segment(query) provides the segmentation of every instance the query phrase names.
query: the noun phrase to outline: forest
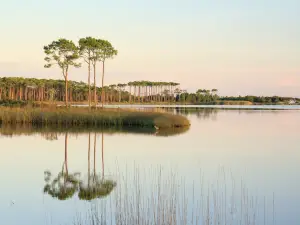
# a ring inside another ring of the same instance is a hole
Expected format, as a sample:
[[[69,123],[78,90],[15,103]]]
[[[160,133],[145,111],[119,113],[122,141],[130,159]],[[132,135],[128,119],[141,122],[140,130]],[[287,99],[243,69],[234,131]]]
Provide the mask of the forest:
[[[156,102],[161,102],[176,101],[175,96],[182,92],[178,89],[179,84],[172,82],[161,82],[139,81],[135,81],[124,84],[113,84],[108,86],[100,87],[92,85],[90,90],[96,95],[91,95],[91,101],[96,102],[102,101],[102,89],[103,91],[103,100],[108,103],[124,102],[131,103]],[[13,101],[26,101],[50,102],[65,101],[66,97],[65,86],[65,80],[42,79],[15,77],[4,77],[0,79],[0,101],[10,100]],[[82,103],[86,103],[89,99],[89,86],[87,83],[74,81],[68,81],[68,86],[67,97],[68,101],[75,103],[77,102]]]
[[[104,102],[108,104],[126,103],[135,104],[167,103],[174,104],[217,104],[236,103],[245,104],[248,102],[254,104],[272,104],[287,103],[293,100],[297,103],[300,99],[294,98],[274,96],[267,97],[253,96],[219,96],[217,89],[208,90],[204,89],[200,89],[193,93],[189,93],[185,90],[180,89],[180,84],[175,82],[131,81],[132,82],[108,85],[103,87],[103,96],[102,93],[102,87],[91,85],[91,92],[96,94],[91,95],[91,102],[101,102],[103,97]],[[44,102],[55,103],[65,101],[65,80],[42,79],[15,77],[2,77],[0,80],[0,104],[17,104],[31,102]],[[78,103],[83,104],[87,104],[89,100],[89,86],[86,82],[68,81],[68,101],[74,104]]]

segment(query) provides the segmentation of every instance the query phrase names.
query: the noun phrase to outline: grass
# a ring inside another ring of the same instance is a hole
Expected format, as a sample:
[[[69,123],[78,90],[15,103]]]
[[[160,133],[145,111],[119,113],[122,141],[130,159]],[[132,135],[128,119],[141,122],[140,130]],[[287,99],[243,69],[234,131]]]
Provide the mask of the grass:
[[[156,127],[160,129],[184,127],[189,126],[190,124],[188,119],[179,115],[173,115],[168,113],[146,112],[140,112],[132,110],[112,109],[94,109],[90,110],[86,108],[79,108],[75,107],[69,108],[58,107],[52,108],[32,108],[28,107],[20,108],[16,108],[0,107],[0,124],[4,125],[11,124],[29,124],[37,126],[51,126],[74,127],[86,126],[91,127],[148,127],[152,128]]]
[[[176,172],[164,172],[162,168],[142,170],[135,166],[133,173],[131,175],[122,173],[118,180],[116,189],[107,197],[91,204],[87,212],[77,212],[75,219],[69,224],[76,225],[111,224],[128,225],[194,225],[199,224],[208,225],[233,224],[246,225],[250,224],[254,225],[265,224],[264,221],[268,219],[269,223],[274,225],[275,217],[274,193],[273,199],[259,198],[255,195],[251,194],[243,181],[237,181],[233,179],[231,174],[222,169],[219,170],[216,181],[210,182],[205,181],[202,173],[192,184],[188,184],[186,180],[180,178]]]
[[[0,106],[9,107],[7,106],[12,107],[19,107],[27,105],[28,103],[24,101],[18,100],[0,100]]]

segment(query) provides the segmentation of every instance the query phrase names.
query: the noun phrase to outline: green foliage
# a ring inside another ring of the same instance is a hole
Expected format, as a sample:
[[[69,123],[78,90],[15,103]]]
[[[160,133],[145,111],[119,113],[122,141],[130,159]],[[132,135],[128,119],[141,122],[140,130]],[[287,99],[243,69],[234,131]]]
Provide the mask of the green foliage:
[[[78,177],[79,173],[69,174],[63,171],[58,174],[51,182],[52,175],[49,171],[45,171],[44,174],[45,175],[44,179],[46,183],[44,187],[44,193],[49,195],[54,198],[56,198],[60,200],[66,200],[70,198],[74,195],[78,188],[79,183],[79,179]]]
[[[64,39],[61,38],[60,40],[54,41],[48,45],[44,47],[44,52],[47,56],[43,59],[48,63],[46,65],[45,63],[45,68],[49,68],[53,66],[54,65],[58,65],[62,70],[63,76],[66,77],[67,75],[68,69],[70,66],[79,67],[81,66],[81,64],[76,62],[77,59],[79,59],[79,50],[77,46],[72,41]]]
[[[15,107],[19,107],[24,106],[28,103],[27,102],[20,100],[0,100],[0,106],[4,106],[8,107],[6,106]]]
[[[44,194],[47,194],[53,198],[57,198],[59,200],[66,200],[72,198],[76,192],[78,192],[78,196],[80,200],[87,200],[89,201],[96,198],[102,198],[108,196],[113,190],[116,186],[116,182],[112,180],[107,180],[96,175],[92,175],[89,179],[90,179],[88,186],[84,185],[80,178],[80,173],[69,174],[63,171],[58,174],[53,180],[52,175],[50,171],[45,171],[44,174],[45,185],[43,190]]]
[[[219,97],[217,94],[217,89],[208,90],[204,89],[199,89],[195,92],[197,93],[188,93],[185,91],[183,91],[177,90],[178,96],[176,99],[178,101],[182,103],[197,104],[213,104],[217,101]]]
[[[47,56],[44,58],[47,63],[44,67],[46,68],[50,68],[54,65],[58,65],[62,71],[63,76],[65,80],[65,103],[67,107],[68,105],[68,75],[69,67],[73,66],[77,68],[81,66],[81,64],[76,62],[79,57],[79,50],[77,46],[72,41],[64,39],[59,39],[58,41],[54,41],[50,44],[46,46],[44,46],[44,52]]]
[[[95,55],[94,57],[100,61],[105,62],[107,58],[108,59],[112,58],[118,54],[118,52],[112,45],[109,41],[100,39],[97,39],[97,48],[95,50]]]
[[[79,190],[78,195],[79,199],[83,200],[87,200],[89,201],[98,198],[103,198],[109,195],[116,186],[116,182],[112,180],[107,180],[96,175],[93,175],[87,179],[90,179],[89,184],[83,184],[83,182],[80,182]]]
[[[247,95],[249,96],[240,96],[236,97],[232,96],[221,97],[220,100],[223,101],[247,101],[251,102],[255,104],[277,104],[281,103],[288,104],[290,100],[294,100],[299,101],[299,99],[295,98],[288,97],[270,96],[251,96]]]
[[[93,58],[93,52],[96,51],[97,47],[97,40],[95,38],[89,37],[85,37],[87,38],[81,38],[79,41],[79,53],[81,57],[86,61],[84,62],[90,63],[90,62]]]

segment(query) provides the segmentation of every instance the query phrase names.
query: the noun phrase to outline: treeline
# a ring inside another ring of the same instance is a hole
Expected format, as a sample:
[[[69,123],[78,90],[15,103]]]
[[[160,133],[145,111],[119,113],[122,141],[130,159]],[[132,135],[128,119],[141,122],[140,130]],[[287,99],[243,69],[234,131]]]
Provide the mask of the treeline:
[[[217,93],[219,91],[216,89],[209,90],[203,89],[199,89],[194,93],[189,93],[185,90],[179,90],[181,89],[177,90],[176,91],[176,102],[184,103],[199,104],[207,104],[215,102],[219,99],[219,97]]]
[[[4,77],[0,79],[0,100],[9,100],[32,101],[65,101],[66,97],[65,86],[65,80],[41,79],[30,78],[14,77]],[[70,101],[87,101],[88,97],[88,86],[85,82],[68,81],[68,93],[67,99]],[[100,94],[100,88],[96,87],[96,91]],[[94,88],[92,86],[92,91]]]
[[[247,95],[249,96],[240,96],[236,97],[232,96],[221,97],[220,100],[225,101],[248,101],[253,103],[262,104],[269,104],[288,103],[295,103],[300,102],[300,99],[298,98],[287,97],[273,96],[253,96]]]
[[[211,105],[217,104],[221,105],[226,104],[237,104],[241,105],[250,104],[295,104],[300,103],[300,99],[298,98],[287,97],[273,96],[249,96],[251,95],[243,96],[237,96],[239,97],[231,96],[221,96],[221,97],[217,94],[218,90],[217,89],[207,90],[203,89],[199,89],[194,93],[188,93],[185,91],[180,91],[178,95],[176,97],[176,102],[186,103],[193,104],[213,104]]]
[[[83,82],[69,81],[67,83],[67,93],[65,90],[65,80],[42,79],[15,77],[4,77],[0,79],[0,101],[11,101],[12,103],[15,101],[36,101],[43,102],[66,101],[66,97],[68,102],[84,102],[93,101],[97,102],[102,101],[109,103],[118,102],[136,103],[149,102],[165,102],[170,101],[174,102],[176,100],[175,96],[180,92],[178,87],[180,83],[168,82],[136,81],[130,82],[126,84],[120,83],[102,87],[98,87],[94,85],[89,86],[89,85]],[[90,95],[91,91],[96,94]]]
[[[9,105],[24,105],[28,102],[49,102],[66,101],[66,93],[68,102],[77,103],[97,102],[112,103],[124,103],[137,104],[141,103],[196,104],[246,104],[250,103],[257,104],[281,104],[279,103],[289,104],[291,101],[300,102],[300,99],[285,97],[274,96],[270,97],[250,96],[241,96],[235,97],[231,96],[219,97],[217,89],[208,90],[204,89],[200,89],[193,93],[189,93],[185,90],[180,89],[179,83],[171,82],[137,81],[133,81],[126,83],[113,84],[108,86],[99,87],[93,84],[89,86],[86,82],[67,81],[67,93],[65,90],[65,80],[42,79],[15,77],[2,77],[0,80],[0,105],[8,106]]]

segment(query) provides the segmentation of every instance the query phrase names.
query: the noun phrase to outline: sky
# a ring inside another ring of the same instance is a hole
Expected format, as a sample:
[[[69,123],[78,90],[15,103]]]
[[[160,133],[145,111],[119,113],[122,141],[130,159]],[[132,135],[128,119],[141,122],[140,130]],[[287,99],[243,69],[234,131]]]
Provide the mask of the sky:
[[[105,84],[120,83],[125,83],[136,80],[171,81],[181,83],[181,88],[190,90],[218,88],[220,95],[276,95],[300,97],[300,0],[230,0],[226,1],[220,0],[107,0],[47,0],[0,0],[0,77],[9,76],[62,79],[62,74],[58,68],[45,69],[43,46],[59,38],[66,38],[77,42],[81,37],[91,36],[109,40],[118,51],[118,56],[107,62]],[[87,81],[87,68],[84,64],[81,69],[70,69],[70,80]],[[97,84],[100,84],[100,64],[97,69],[98,73]]]

